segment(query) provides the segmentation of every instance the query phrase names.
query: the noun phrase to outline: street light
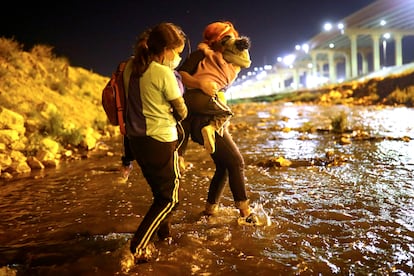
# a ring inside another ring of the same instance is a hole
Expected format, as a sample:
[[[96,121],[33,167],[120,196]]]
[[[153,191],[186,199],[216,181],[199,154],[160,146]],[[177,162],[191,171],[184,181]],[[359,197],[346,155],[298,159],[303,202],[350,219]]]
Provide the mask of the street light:
[[[332,24],[328,22],[326,23],[325,23],[323,27],[325,31],[328,31],[332,30]]]
[[[293,64],[296,58],[296,56],[292,54],[288,55],[286,55],[283,59],[283,63],[288,66],[294,65]]]
[[[345,34],[344,33],[345,26],[343,22],[342,24],[341,22],[337,24],[337,28],[340,30],[341,34]]]

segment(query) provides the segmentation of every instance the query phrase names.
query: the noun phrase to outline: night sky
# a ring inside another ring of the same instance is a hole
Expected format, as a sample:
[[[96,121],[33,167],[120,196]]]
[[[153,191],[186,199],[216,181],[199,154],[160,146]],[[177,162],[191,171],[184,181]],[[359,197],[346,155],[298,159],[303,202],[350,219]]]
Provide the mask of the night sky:
[[[27,3],[16,1],[7,2],[11,7],[2,10],[0,21],[0,36],[14,39],[25,46],[26,51],[38,43],[52,46],[56,55],[68,58],[71,66],[79,66],[109,77],[119,61],[130,55],[137,35],[147,28],[165,20],[180,25],[190,39],[192,48],[196,48],[205,26],[213,21],[220,20],[231,20],[241,35],[249,36],[252,44],[251,51],[252,65],[256,67],[274,63],[277,57],[292,52],[296,44],[301,44],[321,31],[323,23],[327,21],[336,22],[358,10],[374,2],[374,0],[346,0],[342,1],[322,0],[275,0],[257,1],[245,0],[195,1],[161,0],[101,1],[76,0],[72,1],[60,1],[45,4],[41,1],[34,1]]]

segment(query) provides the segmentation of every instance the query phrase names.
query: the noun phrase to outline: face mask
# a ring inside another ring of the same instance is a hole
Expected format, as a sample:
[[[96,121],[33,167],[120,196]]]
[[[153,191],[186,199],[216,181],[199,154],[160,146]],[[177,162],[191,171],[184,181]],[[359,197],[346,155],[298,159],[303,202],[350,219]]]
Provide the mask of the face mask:
[[[171,63],[171,64],[170,68],[174,70],[176,68],[177,68],[181,61],[181,57],[179,55],[175,55],[174,59]]]
[[[177,68],[181,61],[181,57],[177,54],[176,53],[174,50],[172,50],[174,54],[174,58],[171,62],[171,60],[166,60],[164,59],[162,63],[163,65],[168,66],[170,69],[175,70],[173,69]]]

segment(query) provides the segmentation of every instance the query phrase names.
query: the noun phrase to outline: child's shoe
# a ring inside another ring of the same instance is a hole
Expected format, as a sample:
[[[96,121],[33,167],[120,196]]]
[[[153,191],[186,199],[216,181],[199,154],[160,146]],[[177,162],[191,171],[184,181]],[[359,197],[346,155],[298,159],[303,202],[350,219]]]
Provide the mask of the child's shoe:
[[[258,217],[254,213],[250,213],[247,217],[240,217],[238,220],[238,224],[241,225],[256,226],[260,224],[259,221]]]
[[[210,125],[206,125],[208,126],[203,127],[201,131],[203,137],[204,143],[204,147],[207,151],[210,155],[211,154],[215,152],[215,130],[214,126]]]
[[[179,166],[180,170],[180,172],[184,172],[186,169],[186,164],[185,160],[183,156],[179,156],[178,159]]]

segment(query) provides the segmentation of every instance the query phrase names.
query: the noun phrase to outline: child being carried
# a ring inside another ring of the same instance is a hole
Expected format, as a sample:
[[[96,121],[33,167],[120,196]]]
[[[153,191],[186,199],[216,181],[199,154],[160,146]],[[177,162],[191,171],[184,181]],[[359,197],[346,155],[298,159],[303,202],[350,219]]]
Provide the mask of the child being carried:
[[[222,136],[227,123],[233,114],[230,108],[227,104],[225,93],[226,89],[235,81],[241,69],[250,67],[251,62],[249,53],[250,41],[248,37],[242,37],[236,38],[232,36],[227,36],[216,42],[210,47],[205,43],[199,43],[198,48],[204,52],[204,58],[199,64],[196,72],[193,77],[214,83],[216,88],[216,94],[212,97],[206,94],[201,89],[188,89],[184,95],[186,103],[190,112],[195,115],[207,115],[208,119],[205,126],[202,127],[201,133],[203,137],[205,149],[211,154],[215,152],[215,133]]]

